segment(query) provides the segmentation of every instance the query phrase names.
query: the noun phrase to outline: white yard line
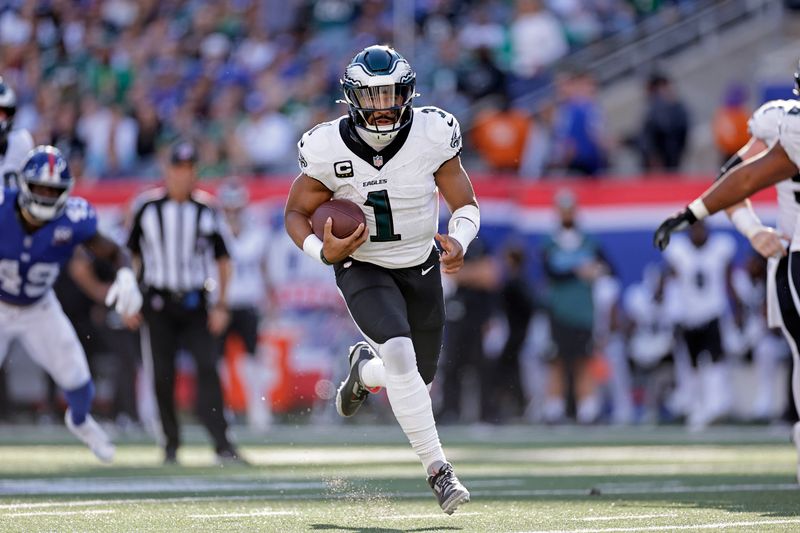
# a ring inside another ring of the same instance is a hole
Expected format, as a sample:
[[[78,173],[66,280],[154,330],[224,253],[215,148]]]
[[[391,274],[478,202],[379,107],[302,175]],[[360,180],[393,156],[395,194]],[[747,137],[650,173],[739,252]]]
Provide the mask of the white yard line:
[[[181,476],[175,477],[141,478],[137,479],[127,478],[98,478],[94,479],[78,478],[40,479],[0,480],[0,496],[27,495],[136,493],[170,492],[174,493],[197,492],[237,491],[256,490],[260,491],[321,490],[327,486],[321,481],[291,481],[269,482],[254,478],[221,480],[210,478]]]
[[[189,515],[189,518],[200,519],[233,518],[248,517],[270,516],[287,515],[295,515],[299,513],[293,511],[252,511],[254,512],[236,513],[212,514],[201,514]]]
[[[583,521],[587,522],[602,521],[627,520],[640,520],[656,518],[667,518],[677,516],[673,513],[666,514],[654,514],[632,515],[603,516],[591,517],[572,518],[573,521]]]
[[[103,500],[36,502],[25,502],[6,504],[0,504],[0,508],[9,510],[32,508],[93,506],[128,504],[145,504],[186,503],[210,501],[277,501],[341,499],[359,499],[359,495],[347,491],[340,493],[332,493],[322,490],[316,493],[286,494],[271,494],[191,496],[160,498],[132,498]],[[598,485],[603,495],[627,495],[631,496],[661,494],[723,493],[773,491],[799,491],[798,484],[740,484],[691,486],[687,485],[650,486],[644,485]],[[488,491],[472,491],[473,496],[484,498],[509,497],[589,496],[589,488],[569,489],[500,489]],[[431,497],[431,493],[427,491],[387,492],[380,493],[384,498],[410,499]],[[83,484],[77,483],[73,486],[71,495],[96,494],[94,490],[87,492],[81,491]]]
[[[8,513],[0,516],[9,518],[14,517],[41,516],[57,516],[80,515],[110,514],[115,512],[115,510],[109,509],[96,509],[98,510],[86,509],[88,510],[74,511],[38,511],[26,512]]]
[[[778,519],[774,520],[747,521],[733,522],[708,523],[704,524],[651,526],[602,528],[583,529],[573,530],[541,530],[522,532],[523,533],[624,533],[629,532],[652,531],[696,530],[701,529],[716,529],[721,530],[733,528],[750,527],[785,524],[800,524],[800,519]]]

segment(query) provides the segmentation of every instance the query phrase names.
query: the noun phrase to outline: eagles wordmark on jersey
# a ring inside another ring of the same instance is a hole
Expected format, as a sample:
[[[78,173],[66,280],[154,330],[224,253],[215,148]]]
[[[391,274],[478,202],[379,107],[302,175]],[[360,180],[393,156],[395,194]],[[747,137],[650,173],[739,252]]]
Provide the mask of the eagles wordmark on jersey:
[[[438,226],[439,210],[439,196],[434,174],[443,163],[458,155],[463,147],[459,123],[452,115],[436,107],[413,108],[411,124],[399,132],[391,144],[378,153],[360,140],[348,116],[320,124],[305,133],[298,143],[300,171],[319,181],[333,193],[333,198],[350,200],[361,206],[366,217],[370,238],[351,256],[357,260],[373,263],[388,268],[405,268],[423,263],[430,253]]]

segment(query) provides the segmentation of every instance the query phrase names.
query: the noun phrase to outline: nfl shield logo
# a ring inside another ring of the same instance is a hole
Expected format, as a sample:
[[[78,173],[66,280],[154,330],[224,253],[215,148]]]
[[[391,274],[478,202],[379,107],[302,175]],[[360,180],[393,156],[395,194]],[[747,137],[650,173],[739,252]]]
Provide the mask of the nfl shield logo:
[[[375,155],[373,158],[373,165],[376,167],[381,167],[383,164],[383,157],[380,155]]]

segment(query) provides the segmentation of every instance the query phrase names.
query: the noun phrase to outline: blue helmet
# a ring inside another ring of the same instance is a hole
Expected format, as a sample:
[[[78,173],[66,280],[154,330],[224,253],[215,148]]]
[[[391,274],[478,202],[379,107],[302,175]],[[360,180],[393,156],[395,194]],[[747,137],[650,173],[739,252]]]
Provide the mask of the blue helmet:
[[[390,142],[397,133],[411,122],[413,97],[417,96],[415,89],[416,76],[406,59],[392,48],[384,45],[374,45],[364,49],[353,58],[340,81],[344,96],[342,102],[349,105],[350,115],[356,126],[379,142]],[[387,113],[393,116],[392,124],[378,124],[371,118],[375,112]]]
[[[19,205],[36,219],[45,221],[53,219],[59,216],[65,208],[68,197],[74,185],[74,180],[71,174],[66,160],[58,149],[52,146],[42,146],[35,147],[29,154],[19,176]]]

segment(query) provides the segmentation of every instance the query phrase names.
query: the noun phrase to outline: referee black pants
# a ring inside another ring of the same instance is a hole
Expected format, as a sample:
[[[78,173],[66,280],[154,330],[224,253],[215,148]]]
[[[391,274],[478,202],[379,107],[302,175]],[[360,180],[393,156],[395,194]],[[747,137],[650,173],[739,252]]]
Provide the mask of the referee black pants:
[[[145,298],[144,313],[147,329],[145,343],[149,340],[150,352],[142,355],[152,357],[155,391],[167,450],[176,450],[180,443],[179,428],[174,404],[175,366],[176,353],[181,346],[192,354],[196,366],[196,414],[211,436],[217,452],[231,448],[226,432],[227,424],[224,417],[221,387],[217,369],[217,345],[207,327],[207,314],[203,298],[196,299],[188,309],[185,302],[151,291]]]

